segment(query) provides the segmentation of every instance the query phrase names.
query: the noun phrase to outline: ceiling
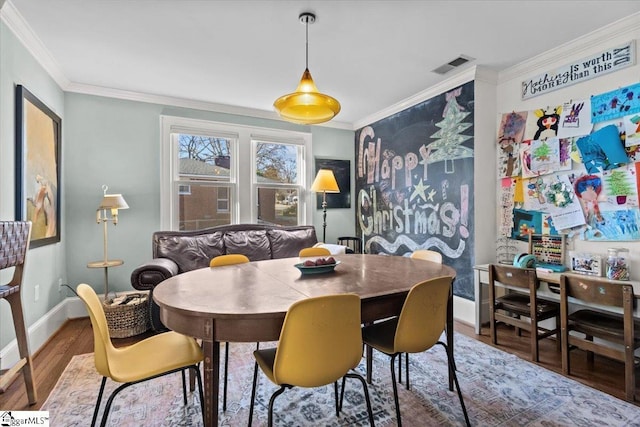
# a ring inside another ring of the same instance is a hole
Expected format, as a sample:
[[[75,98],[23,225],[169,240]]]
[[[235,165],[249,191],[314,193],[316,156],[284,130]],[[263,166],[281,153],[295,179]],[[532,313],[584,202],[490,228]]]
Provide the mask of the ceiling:
[[[297,19],[301,12],[310,11],[318,15],[315,24],[309,26],[309,68],[320,91],[338,99],[343,107],[334,124],[348,126],[422,91],[474,65],[500,71],[639,11],[640,1],[480,1],[324,1],[102,0],[7,0],[4,9],[12,6],[48,52],[52,66],[68,83],[64,90],[83,87],[83,91],[120,90],[245,108],[267,117],[273,113],[272,103],[277,97],[294,91],[305,67],[305,27]],[[443,76],[431,71],[463,54],[476,59]]]

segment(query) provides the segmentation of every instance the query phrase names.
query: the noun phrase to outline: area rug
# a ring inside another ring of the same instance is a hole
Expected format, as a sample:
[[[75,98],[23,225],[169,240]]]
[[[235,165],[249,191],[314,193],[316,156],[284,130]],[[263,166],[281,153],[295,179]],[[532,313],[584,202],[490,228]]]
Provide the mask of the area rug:
[[[640,407],[585,386],[578,382],[457,333],[455,337],[457,372],[472,426],[640,426]],[[400,384],[399,395],[403,424],[407,426],[459,426],[465,424],[457,394],[448,390],[446,355],[440,345],[427,352],[410,356],[410,391]],[[202,421],[197,393],[190,394],[187,406],[183,405],[180,375],[175,374],[127,388],[115,400],[108,422],[108,426],[202,426]],[[361,385],[357,380],[347,380],[345,403],[341,416],[336,418],[332,386],[315,389],[293,388],[276,399],[274,425],[285,426],[369,426]],[[95,370],[92,353],[73,357],[41,410],[50,411],[50,426],[87,426],[90,422],[101,379]],[[253,369],[252,344],[231,343],[230,349],[228,408],[219,414],[219,426],[247,426]],[[388,358],[374,351],[373,383],[369,388],[377,426],[396,426]],[[266,426],[268,401],[276,387],[261,375],[253,425]],[[107,395],[117,386],[108,381]],[[364,362],[356,370],[365,373]]]

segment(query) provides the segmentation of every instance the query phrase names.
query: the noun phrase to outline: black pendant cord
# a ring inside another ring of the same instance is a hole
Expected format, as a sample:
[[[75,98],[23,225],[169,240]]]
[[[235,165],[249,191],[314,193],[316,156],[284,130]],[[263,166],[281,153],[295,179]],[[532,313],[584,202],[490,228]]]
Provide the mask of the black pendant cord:
[[[306,69],[308,69],[308,33],[309,17],[306,17],[305,19],[306,37]]]

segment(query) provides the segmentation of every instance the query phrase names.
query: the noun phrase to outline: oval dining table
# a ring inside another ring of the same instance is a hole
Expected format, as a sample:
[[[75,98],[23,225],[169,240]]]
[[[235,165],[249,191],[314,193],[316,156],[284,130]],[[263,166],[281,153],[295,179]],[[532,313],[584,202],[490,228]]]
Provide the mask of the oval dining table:
[[[367,323],[399,314],[407,294],[413,285],[425,280],[443,276],[455,276],[455,270],[448,266],[428,261],[405,257],[364,254],[347,254],[333,256],[339,262],[334,271],[321,274],[302,274],[294,265],[306,260],[299,257],[267,260],[214,268],[207,267],[179,274],[160,283],[153,291],[153,297],[160,308],[160,318],[167,327],[177,332],[203,340],[204,358],[204,418],[206,427],[218,425],[218,410],[220,342],[261,342],[278,340],[286,312],[294,302],[312,297],[333,294],[354,293],[360,296],[362,303],[362,322]],[[447,339],[449,350],[453,356],[453,297],[450,291],[447,313]],[[367,376],[370,383],[371,367],[371,349],[367,347]],[[449,378],[449,389],[453,390],[451,372]]]

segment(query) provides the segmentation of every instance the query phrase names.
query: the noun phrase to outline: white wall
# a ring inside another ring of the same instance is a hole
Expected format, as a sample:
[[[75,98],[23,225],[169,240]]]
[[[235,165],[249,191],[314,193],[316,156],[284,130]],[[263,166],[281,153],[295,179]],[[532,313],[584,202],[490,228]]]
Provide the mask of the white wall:
[[[500,73],[497,89],[497,114],[514,111],[526,111],[558,105],[571,100],[588,98],[593,95],[640,82],[640,63],[636,65],[552,92],[526,100],[521,100],[521,85],[522,81],[540,74],[626,43],[636,39],[636,50],[639,43],[640,33],[640,14],[636,14],[631,17],[608,26],[525,62]],[[630,247],[630,272],[632,280],[640,280],[640,267],[634,267],[640,260],[640,242],[592,242],[582,241],[576,238],[569,243],[569,250],[606,254],[606,247]],[[496,192],[499,187],[499,181],[496,185]],[[494,117],[494,121],[498,122],[498,117]],[[520,249],[527,249],[521,245]]]

